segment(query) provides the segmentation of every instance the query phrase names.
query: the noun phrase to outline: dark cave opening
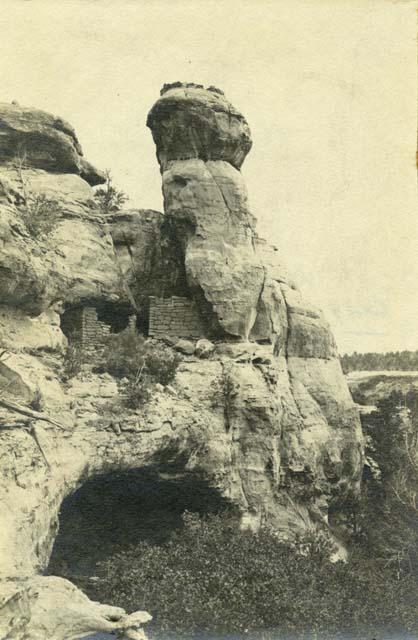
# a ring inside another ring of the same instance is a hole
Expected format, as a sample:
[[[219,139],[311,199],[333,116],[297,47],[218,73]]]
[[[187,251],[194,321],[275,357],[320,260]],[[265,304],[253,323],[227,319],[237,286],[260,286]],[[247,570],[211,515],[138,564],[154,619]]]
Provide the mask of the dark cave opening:
[[[107,324],[110,328],[110,333],[119,333],[129,326],[130,319],[135,313],[135,311],[131,305],[127,303],[107,303],[101,302],[96,307],[98,321]]]
[[[76,491],[63,500],[59,515],[59,531],[54,544],[47,573],[74,579],[98,575],[97,563],[143,540],[156,545],[164,543],[174,531],[183,526],[182,514],[187,510],[201,515],[221,512],[230,507],[230,503],[196,473],[164,473],[154,468],[142,468],[131,471],[106,473],[88,480]]]

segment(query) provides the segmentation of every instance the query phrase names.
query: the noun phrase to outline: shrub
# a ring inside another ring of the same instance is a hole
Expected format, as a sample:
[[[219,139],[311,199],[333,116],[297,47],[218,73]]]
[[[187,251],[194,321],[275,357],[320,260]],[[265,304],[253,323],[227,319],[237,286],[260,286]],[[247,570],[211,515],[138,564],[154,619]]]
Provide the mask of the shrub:
[[[64,356],[63,369],[63,379],[70,379],[74,377],[80,373],[83,361],[81,348],[73,343],[70,343],[67,348]]]
[[[125,398],[125,403],[132,408],[137,408],[149,400],[152,390],[152,386],[156,383],[167,385],[174,379],[180,359],[179,355],[169,347],[157,341],[138,335],[134,329],[130,328],[109,337],[103,357],[103,369],[115,377],[128,380],[120,382],[120,389]]]
[[[29,405],[31,409],[32,409],[39,412],[43,410],[43,399],[42,394],[39,387],[37,386],[34,393],[33,397]]]
[[[126,406],[133,409],[136,409],[142,406],[150,400],[152,392],[152,382],[148,376],[145,376],[138,380],[134,379],[129,379],[120,385],[120,390],[124,397]]]
[[[29,234],[36,238],[48,235],[54,230],[58,223],[60,216],[59,207],[57,201],[47,198],[45,194],[33,194],[29,192],[26,197],[25,201],[21,206],[20,210],[22,219]]]
[[[408,577],[396,582],[392,575],[359,556],[346,565],[329,561],[330,546],[325,537],[310,534],[292,545],[279,540],[272,530],[265,529],[256,534],[242,531],[224,514],[205,518],[185,513],[184,528],[174,533],[168,542],[156,547],[144,541],[101,564],[100,598],[131,610],[146,609],[154,616],[152,626],[155,631],[182,634],[210,633],[223,634],[242,634],[248,631],[274,629],[277,634],[295,634],[300,638],[316,633],[328,633],[351,632],[362,638],[365,632],[376,634],[381,628],[390,626],[418,631],[416,616],[417,583]]]
[[[225,425],[229,432],[230,427],[230,419],[233,409],[234,398],[236,397],[239,390],[239,384],[233,379],[231,367],[224,364],[222,368],[222,375],[215,385],[212,400],[212,408],[215,408],[219,406],[223,407]]]
[[[128,196],[121,190],[116,189],[113,184],[113,181],[110,170],[106,170],[105,173],[106,179],[105,186],[99,188],[95,191],[94,198],[100,212],[105,215],[118,211],[128,199]]]
[[[145,344],[145,337],[138,335],[133,329],[129,328],[119,333],[110,335],[107,341],[103,356],[103,369],[115,377],[119,378],[130,377],[135,377],[138,373],[142,366],[146,349]]]
[[[27,230],[32,237],[36,238],[48,235],[54,230],[58,223],[60,216],[60,209],[57,201],[46,196],[46,194],[38,193],[34,193],[30,187],[30,180],[24,174],[24,170],[27,169],[26,154],[25,150],[21,149],[14,159],[14,165],[17,172],[21,190],[21,201],[19,207],[22,219]]]
[[[110,336],[105,349],[103,368],[112,375],[119,378],[127,377],[132,378],[147,376],[153,381],[165,385],[173,381],[180,358],[177,353],[162,343],[138,335],[135,330],[128,328],[121,332]]]
[[[171,348],[159,342],[151,340],[146,341],[145,365],[145,369],[150,378],[156,382],[158,382],[164,386],[171,383],[175,376],[178,365],[180,361],[180,356]]]

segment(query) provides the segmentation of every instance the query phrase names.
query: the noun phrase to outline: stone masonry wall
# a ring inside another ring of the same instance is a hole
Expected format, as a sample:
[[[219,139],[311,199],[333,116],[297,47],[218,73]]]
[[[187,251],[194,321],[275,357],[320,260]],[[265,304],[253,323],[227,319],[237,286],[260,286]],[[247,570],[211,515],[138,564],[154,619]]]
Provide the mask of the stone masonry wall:
[[[110,332],[110,326],[98,320],[97,315],[97,310],[93,307],[84,307],[82,310],[82,321],[81,342],[82,348],[93,348],[103,343]]]
[[[66,329],[65,333],[71,335],[70,340],[78,344],[84,349],[93,349],[104,344],[107,337],[110,333],[111,327],[105,322],[98,320],[97,308],[85,306],[87,307],[78,307],[66,312],[66,316],[65,321]],[[136,319],[135,315],[129,316],[129,326],[135,326]]]
[[[166,335],[189,338],[200,338],[206,335],[207,331],[205,318],[201,314],[194,301],[187,298],[174,296],[169,298],[164,298],[150,297],[149,326],[149,335],[156,337]]]

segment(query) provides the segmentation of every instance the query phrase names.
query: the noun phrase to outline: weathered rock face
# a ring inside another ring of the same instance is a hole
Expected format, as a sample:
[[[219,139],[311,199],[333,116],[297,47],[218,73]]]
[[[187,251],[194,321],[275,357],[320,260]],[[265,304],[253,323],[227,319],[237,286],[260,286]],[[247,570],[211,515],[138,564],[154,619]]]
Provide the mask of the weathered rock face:
[[[264,267],[255,249],[256,236],[254,228],[255,221],[248,209],[246,188],[238,168],[242,163],[251,146],[250,132],[245,119],[219,93],[192,86],[169,86],[149,114],[147,123],[153,134],[162,173],[165,213],[173,220],[182,243],[188,284],[195,295],[201,294],[213,310],[220,325],[228,334],[247,339],[256,320],[257,308],[264,282]]]
[[[75,164],[41,164],[34,145],[32,168],[18,168],[9,161],[13,148],[9,123],[4,129],[7,142],[0,167],[0,328],[7,357],[0,362],[0,387],[9,399],[28,406],[41,396],[43,412],[58,421],[62,428],[38,419],[28,419],[0,407],[1,474],[0,573],[8,592],[0,617],[10,638],[61,638],[131,623],[119,611],[114,622],[110,611],[85,600],[67,584],[53,582],[56,578],[35,576],[47,567],[57,529],[61,502],[90,478],[125,470],[152,469],[156,474],[196,477],[237,509],[243,526],[256,528],[268,522],[287,538],[310,527],[328,528],[328,510],[337,510],[359,487],[362,464],[362,439],[358,416],[339,364],[335,343],[321,312],[304,301],[278,258],[278,252],[258,237],[239,168],[251,146],[248,127],[243,117],[216,91],[194,86],[167,87],[149,116],[162,172],[165,214],[141,210],[122,212],[104,219],[92,210],[90,187]],[[145,317],[148,296],[194,298],[212,320],[208,335],[182,349],[182,363],[171,387],[157,387],[148,405],[139,410],[121,410],[116,381],[106,374],[91,373],[88,367],[66,384],[61,380],[62,352],[67,342],[59,327],[62,310],[80,303],[115,301],[134,304]],[[58,202],[59,220],[53,232],[33,238],[21,219],[22,186]],[[54,140],[49,153],[42,153],[42,159],[56,157]],[[58,604],[51,595],[54,585],[61,595]],[[127,628],[127,638],[141,632]],[[71,134],[58,130],[75,144]],[[67,615],[72,605],[72,623]]]
[[[172,223],[160,212],[149,210],[131,210],[117,213],[107,218],[108,225],[122,278],[132,295],[141,324],[148,325],[149,296],[166,297],[176,295],[181,296],[187,294],[188,290],[182,253],[178,245]]]
[[[68,342],[60,327],[60,314],[67,307],[90,301],[130,301],[107,223],[94,210],[92,185],[102,182],[101,176],[82,156],[81,148],[70,125],[45,113],[8,105],[0,105],[0,399],[9,398],[28,406],[35,401],[56,415],[65,417],[69,410],[69,400],[56,373]],[[4,444],[9,440],[14,461],[2,468],[0,542],[1,571],[0,637],[14,639],[67,640],[98,630],[121,630],[126,619],[125,612],[91,602],[68,581],[56,578],[32,577],[45,563],[45,551],[52,540],[54,527],[50,519],[51,513],[56,523],[56,489],[65,485],[49,464],[47,485],[42,489],[43,475],[29,473],[29,484],[19,481],[19,460],[34,470],[40,461],[26,445],[26,436],[31,433],[39,452],[43,451],[42,423],[32,422],[17,414],[10,414],[0,406],[0,438]],[[44,233],[42,219],[39,233],[33,233],[27,223],[29,214],[36,216],[37,207],[44,207],[43,216],[53,215],[56,219],[52,229]],[[43,561],[34,561],[33,550],[42,548]],[[130,637],[142,637],[139,627],[132,626]],[[24,503],[36,499],[28,511]],[[57,488],[49,493],[49,481]],[[14,488],[10,485],[11,474],[15,477]],[[76,451],[66,450],[71,455],[77,457]]]
[[[194,295],[207,303],[227,336],[284,342],[288,328],[285,302],[281,284],[293,285],[272,255],[274,249],[258,238],[255,228],[255,220],[249,209],[246,188],[239,169],[251,147],[250,132],[245,119],[219,93],[199,87],[177,84],[168,86],[149,114],[147,124],[152,130],[162,174],[165,212],[174,225],[184,255],[187,283]],[[306,342],[301,334],[302,329],[294,313],[293,340],[288,343],[293,355],[293,342]],[[312,326],[319,317],[317,332],[329,333],[317,312],[311,312]]]
[[[96,185],[105,182],[104,175],[86,161],[74,130],[71,125],[62,119],[45,112],[28,108],[23,108],[16,104],[0,103],[0,163],[14,160],[18,154],[28,167],[60,173],[71,173],[79,175],[91,185]]]
[[[95,213],[93,206],[93,192],[89,184],[76,173],[63,173],[60,165],[54,173],[9,163],[2,165],[0,156],[0,296],[1,304],[16,307],[29,314],[36,315],[49,309],[58,302],[66,306],[77,304],[85,300],[112,300],[127,299],[127,293],[122,280],[111,236],[102,218]],[[24,222],[24,214],[46,202],[45,216],[54,215],[57,219],[52,232],[34,237]],[[15,145],[20,140],[16,136]],[[25,118],[30,122],[28,113]],[[0,117],[0,135],[2,130]],[[25,200],[32,204],[25,205]],[[45,145],[50,138],[46,137]]]
[[[17,585],[10,581],[0,585],[0,634],[6,640],[20,640],[24,639],[39,640],[73,640],[97,632],[105,632],[133,640],[147,640],[141,626],[152,619],[150,615],[142,611],[127,615],[123,609],[93,602],[70,582],[60,577],[35,577],[22,581]]]
[[[278,259],[277,251],[257,236],[254,218],[249,210],[246,189],[239,169],[251,146],[248,127],[243,117],[219,93],[193,85],[177,83],[163,87],[162,95],[150,112],[147,122],[152,131],[162,175],[165,212],[176,232],[178,244],[183,250],[187,284],[198,303],[208,305],[217,319],[218,337],[269,342],[271,355],[252,356],[238,356],[241,362],[251,362],[268,369],[262,372],[262,379],[271,383],[265,392],[260,389],[260,371],[251,367],[227,367],[232,389],[239,389],[234,401],[228,399],[229,410],[238,403],[227,422],[239,431],[232,438],[239,450],[234,452],[245,497],[253,496],[255,504],[269,502],[269,518],[283,523],[289,510],[281,504],[279,518],[274,515],[278,503],[272,497],[278,487],[287,487],[287,498],[293,491],[310,494],[310,507],[315,511],[316,497],[321,503],[325,494],[341,497],[348,486],[354,487],[359,477],[361,439],[358,418],[340,368],[335,341],[321,312],[304,301]],[[231,347],[225,347],[223,353],[231,356]],[[268,477],[267,468],[272,469],[273,480]],[[273,435],[272,441],[268,444],[267,432]],[[258,511],[251,506],[247,511],[254,514]],[[244,471],[248,463],[252,472]]]
[[[190,83],[175,83],[165,85],[161,91],[161,97],[149,114],[147,124],[151,129],[157,148],[157,158],[164,169],[169,161],[183,159],[224,160],[239,169],[252,145],[249,128],[245,118],[225,98],[223,92],[213,87],[206,90],[203,86]]]

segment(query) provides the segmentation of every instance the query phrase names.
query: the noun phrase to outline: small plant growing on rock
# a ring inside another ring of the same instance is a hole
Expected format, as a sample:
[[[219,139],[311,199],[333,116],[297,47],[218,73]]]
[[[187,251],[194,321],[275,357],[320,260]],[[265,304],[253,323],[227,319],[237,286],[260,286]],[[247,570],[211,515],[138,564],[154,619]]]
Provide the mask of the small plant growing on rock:
[[[36,387],[34,394],[29,406],[35,411],[41,412],[43,409],[43,399],[42,394],[39,388],[40,387]]]
[[[26,199],[24,204],[21,209],[21,215],[26,228],[30,235],[36,238],[50,235],[57,225],[60,216],[57,201],[49,199],[43,194],[29,194]]]
[[[157,341],[145,338],[137,334],[134,329],[128,328],[120,333],[110,336],[104,352],[102,369],[121,380],[120,385],[120,390],[125,399],[125,404],[131,408],[138,408],[150,399],[153,385],[157,383],[165,386],[173,380],[181,357],[169,347]]]
[[[212,400],[212,407],[215,408],[219,406],[223,407],[225,425],[228,432],[230,428],[230,421],[233,411],[234,398],[237,396],[239,390],[239,386],[233,379],[231,365],[224,365],[222,367],[222,373],[220,378],[217,382]]]
[[[124,397],[124,402],[127,407],[133,409],[137,409],[149,402],[152,394],[152,382],[148,376],[141,379],[128,379],[120,384],[120,389]]]
[[[65,353],[63,365],[63,379],[68,380],[74,377],[80,373],[83,361],[81,348],[75,345],[70,343],[67,348]]]
[[[37,238],[50,235],[56,227],[60,217],[60,209],[57,201],[46,196],[46,194],[33,192],[30,187],[30,180],[24,177],[24,169],[26,169],[26,154],[22,152],[16,156],[14,164],[17,171],[22,193],[20,204],[18,206],[21,214],[22,220],[28,232],[32,237]]]
[[[106,180],[104,187],[98,188],[95,192],[94,198],[99,210],[102,214],[107,215],[119,211],[128,199],[128,197],[125,192],[116,188],[113,184],[113,179],[110,171],[108,168],[105,172]]]

